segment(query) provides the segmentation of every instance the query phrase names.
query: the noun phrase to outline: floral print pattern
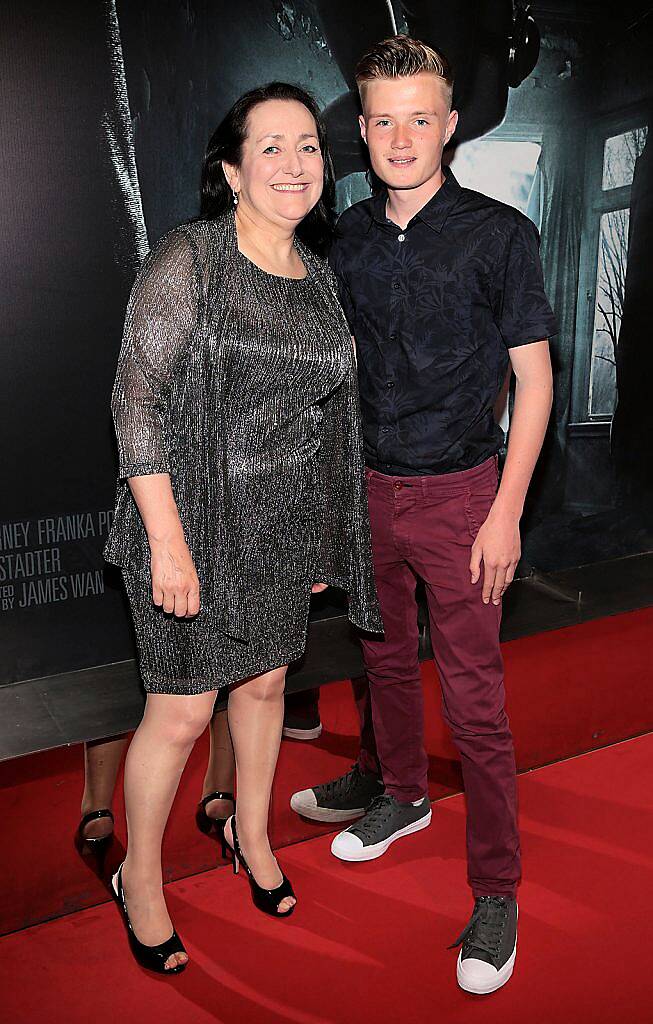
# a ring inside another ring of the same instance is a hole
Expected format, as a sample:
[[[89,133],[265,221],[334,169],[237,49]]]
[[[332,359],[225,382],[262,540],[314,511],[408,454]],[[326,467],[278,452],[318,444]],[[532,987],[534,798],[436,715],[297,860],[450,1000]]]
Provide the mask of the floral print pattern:
[[[539,256],[539,234],[533,223],[516,209],[461,186],[448,168],[443,186],[403,230],[385,217],[386,193],[382,192],[349,208],[341,217],[329,260],[337,279],[340,299],[356,342],[366,465],[389,475],[432,475],[474,468],[499,450],[505,439],[492,411],[509,366],[509,349],[547,338],[556,331],[556,322],[545,293]]]

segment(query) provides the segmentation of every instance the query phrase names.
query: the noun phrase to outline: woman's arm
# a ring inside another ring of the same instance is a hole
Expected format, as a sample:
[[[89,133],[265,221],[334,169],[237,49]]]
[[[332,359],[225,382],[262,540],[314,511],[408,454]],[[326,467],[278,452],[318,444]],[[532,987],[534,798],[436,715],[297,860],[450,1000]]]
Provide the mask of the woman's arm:
[[[146,531],[151,553],[152,593],[154,603],[180,618],[197,614],[199,607],[199,583],[177,508],[171,482],[166,421],[170,389],[176,368],[185,355],[190,336],[198,321],[199,296],[194,257],[189,239],[180,230],[166,237],[149,256],[134,285],[127,312],[124,335],[112,399],[112,408],[118,444],[120,477],[127,479]]]
[[[129,485],[137,505],[147,533],[151,554],[152,597],[155,604],[178,617],[190,617],[199,613],[199,581],[185,537],[174,498],[169,473],[133,477],[129,479]]]

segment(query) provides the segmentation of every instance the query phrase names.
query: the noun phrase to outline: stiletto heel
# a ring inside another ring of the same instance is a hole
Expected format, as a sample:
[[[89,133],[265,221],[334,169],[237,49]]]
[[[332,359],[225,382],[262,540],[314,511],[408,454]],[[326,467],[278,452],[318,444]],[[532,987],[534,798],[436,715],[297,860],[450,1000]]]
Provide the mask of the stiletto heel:
[[[100,861],[104,861],[107,853],[113,842],[113,830],[105,836],[97,837],[88,837],[83,834],[87,825],[93,821],[108,817],[114,825],[114,818],[110,809],[103,808],[89,812],[82,817],[74,836],[74,843],[78,853],[82,856],[91,853]]]
[[[238,872],[239,864],[242,863],[250,884],[253,902],[258,909],[271,916],[279,918],[289,917],[295,909],[296,903],[287,911],[279,911],[279,905],[284,899],[289,897],[296,898],[290,882],[282,870],[282,883],[273,889],[265,889],[257,883],[249,866],[243,855],[238,838],[235,818],[233,814],[230,818],[233,838],[233,847],[226,841],[232,853],[234,875]]]
[[[167,969],[165,965],[170,956],[177,953],[187,954],[183,944],[174,927],[171,936],[164,942],[154,946],[149,946],[141,942],[135,934],[129,918],[122,880],[123,862],[111,881],[112,892],[120,910],[127,932],[130,946],[133,956],[140,966],[160,974],[179,974],[187,967],[187,962]]]
[[[202,798],[198,805],[195,817],[197,826],[202,833],[210,836],[214,835],[220,843],[222,858],[227,860],[227,845],[224,834],[225,825],[228,818],[212,818],[206,812],[207,805],[214,800],[228,800],[232,802],[235,810],[236,802],[233,793],[217,791],[209,794]]]

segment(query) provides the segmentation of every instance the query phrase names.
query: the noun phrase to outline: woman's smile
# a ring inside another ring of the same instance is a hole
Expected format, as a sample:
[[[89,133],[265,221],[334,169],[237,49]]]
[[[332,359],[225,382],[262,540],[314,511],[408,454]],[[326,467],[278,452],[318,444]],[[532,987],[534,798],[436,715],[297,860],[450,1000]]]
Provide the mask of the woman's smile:
[[[310,183],[275,183],[270,186],[276,191],[283,192],[306,192],[310,186]]]

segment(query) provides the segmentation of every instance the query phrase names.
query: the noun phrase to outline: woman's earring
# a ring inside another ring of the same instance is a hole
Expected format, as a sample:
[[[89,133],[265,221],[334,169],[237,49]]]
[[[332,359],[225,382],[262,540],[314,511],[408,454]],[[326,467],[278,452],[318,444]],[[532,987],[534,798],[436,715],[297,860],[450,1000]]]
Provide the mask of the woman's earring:
[[[233,194],[233,202],[234,206],[237,206],[239,201],[238,193],[234,190],[232,190]]]

